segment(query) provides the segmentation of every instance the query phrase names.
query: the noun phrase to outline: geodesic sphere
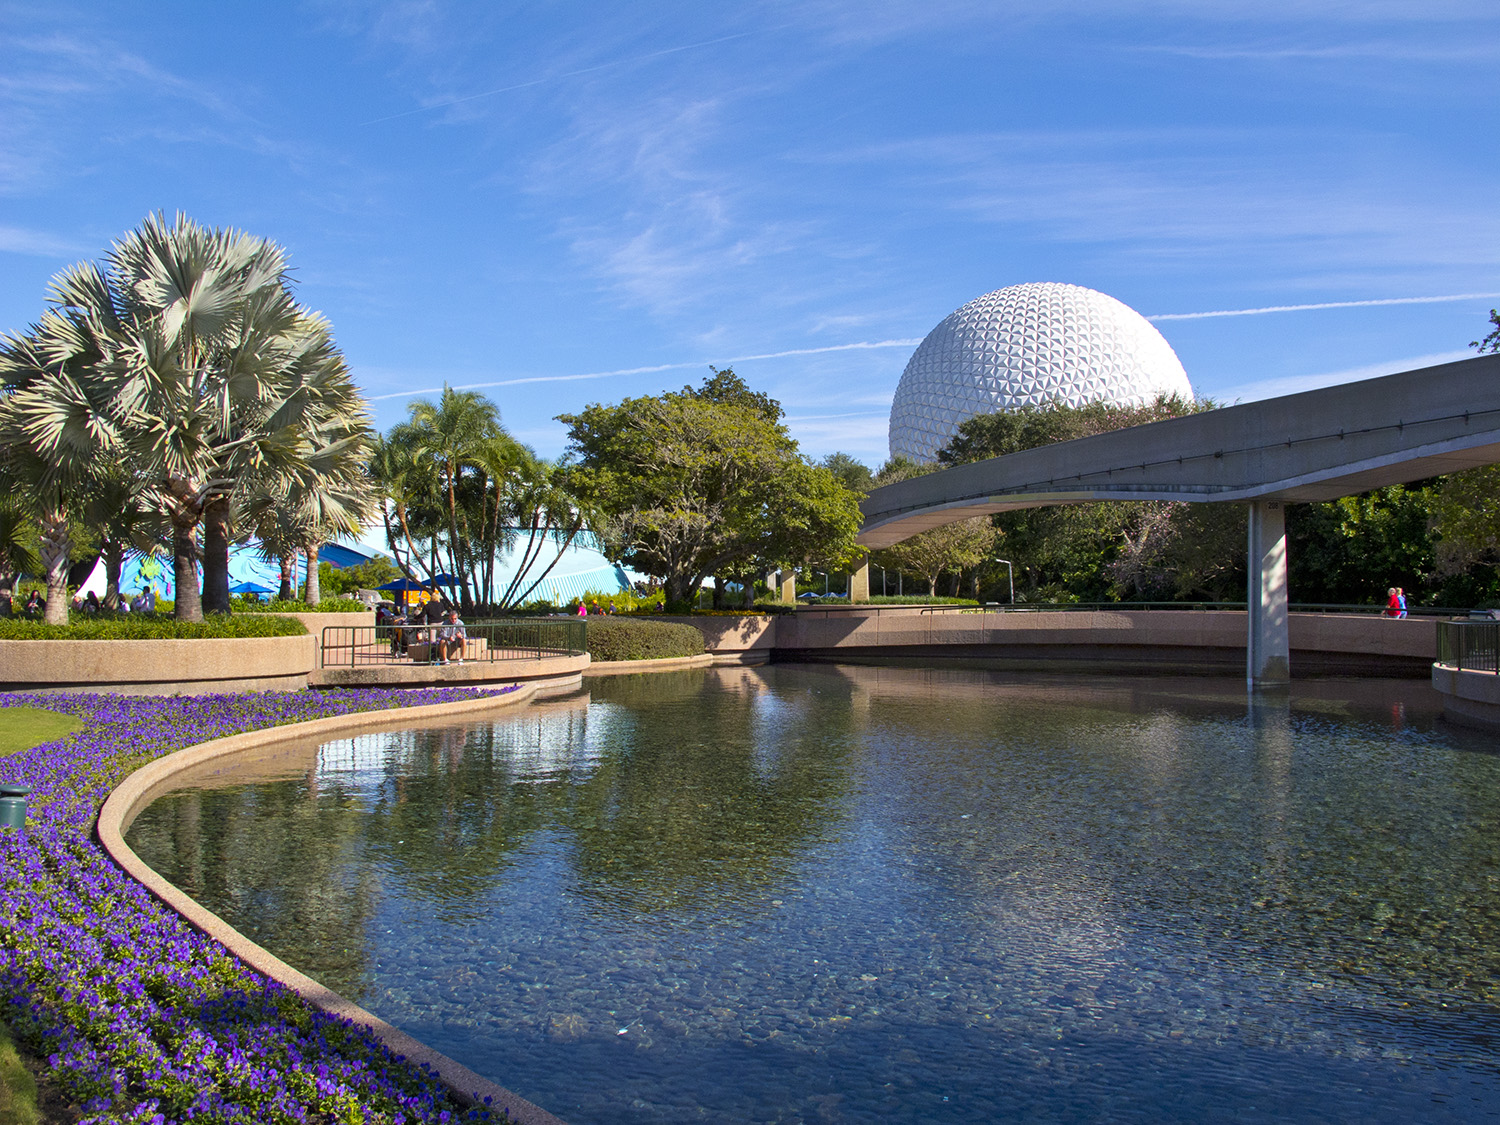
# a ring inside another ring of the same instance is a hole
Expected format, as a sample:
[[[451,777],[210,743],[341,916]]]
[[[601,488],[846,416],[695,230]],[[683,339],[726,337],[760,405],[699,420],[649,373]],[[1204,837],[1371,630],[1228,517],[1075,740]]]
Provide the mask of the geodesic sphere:
[[[896,390],[890,416],[889,443],[891,455],[931,463],[965,420],[973,416],[1057,401],[1074,407],[1098,400],[1121,406],[1145,405],[1164,392],[1192,400],[1191,385],[1172,348],[1150,322],[1120,301],[1092,289],[1063,283],[1028,283],[995,290],[957,309],[928,334],[910,358]]]

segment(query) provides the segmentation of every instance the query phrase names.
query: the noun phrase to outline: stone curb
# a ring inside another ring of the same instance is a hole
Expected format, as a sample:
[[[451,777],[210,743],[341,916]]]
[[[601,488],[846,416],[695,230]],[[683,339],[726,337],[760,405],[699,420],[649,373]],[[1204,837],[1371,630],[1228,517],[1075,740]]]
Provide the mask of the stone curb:
[[[583,677],[588,678],[639,673],[662,672],[675,670],[710,667],[714,662],[713,653],[705,653],[687,657],[616,661],[592,662],[583,669]]]
[[[463,1104],[488,1104],[507,1110],[511,1119],[524,1125],[564,1125],[561,1119],[434,1050],[290,966],[243,935],[171,884],[138,857],[122,838],[134,818],[180,771],[210,760],[290,740],[406,725],[420,719],[465,717],[530,701],[540,685],[529,682],[503,695],[397,709],[355,713],[252,731],[190,747],[150,762],[127,777],[109,796],[99,812],[96,831],[100,844],[120,866],[193,927],[225,946],[229,952],[257,971],[293,990],[312,1006],[366,1028],[389,1049],[414,1065],[428,1064]]]

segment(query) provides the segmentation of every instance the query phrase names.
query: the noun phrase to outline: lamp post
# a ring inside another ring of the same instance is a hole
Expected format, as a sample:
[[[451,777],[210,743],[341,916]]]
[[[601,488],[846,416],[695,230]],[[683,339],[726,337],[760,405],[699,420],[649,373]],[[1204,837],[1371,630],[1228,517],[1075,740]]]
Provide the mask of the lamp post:
[[[997,558],[992,561],[1003,563],[1008,567],[1009,591],[1009,604],[1014,604],[1013,566],[1010,560]]]

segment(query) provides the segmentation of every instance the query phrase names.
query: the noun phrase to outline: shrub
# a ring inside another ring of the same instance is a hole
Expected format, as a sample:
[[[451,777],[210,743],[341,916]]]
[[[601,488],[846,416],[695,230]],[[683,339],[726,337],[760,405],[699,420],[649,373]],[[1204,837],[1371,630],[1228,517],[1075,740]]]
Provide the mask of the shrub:
[[[356,599],[339,597],[324,599],[314,606],[301,601],[276,599],[269,602],[262,602],[248,598],[232,600],[234,613],[306,613],[310,612],[325,613],[364,612],[371,608]]]
[[[290,617],[263,615],[243,616],[211,615],[200,623],[179,622],[169,617],[139,614],[91,617],[79,614],[67,625],[50,625],[37,621],[18,619],[0,619],[0,640],[155,640],[178,639],[228,639],[304,635],[307,631],[300,621]]]
[[[668,622],[600,617],[592,617],[587,620],[586,643],[588,654],[596,661],[621,661],[686,657],[702,654],[705,650],[702,634],[692,626]]]

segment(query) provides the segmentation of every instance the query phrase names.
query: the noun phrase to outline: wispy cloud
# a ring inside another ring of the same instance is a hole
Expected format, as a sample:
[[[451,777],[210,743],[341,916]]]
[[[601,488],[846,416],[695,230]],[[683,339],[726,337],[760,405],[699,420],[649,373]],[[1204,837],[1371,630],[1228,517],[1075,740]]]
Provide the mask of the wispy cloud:
[[[602,379],[693,368],[704,369],[710,364],[729,364],[852,351],[914,347],[921,342],[920,338],[860,342],[748,354],[722,359],[687,361],[577,374],[528,376],[509,379],[451,385],[456,390],[474,390],[544,383],[555,383]],[[437,386],[371,396],[369,401],[381,401],[414,397],[418,395],[441,393],[443,387]]]
[[[526,81],[472,94],[439,100],[408,110],[358,123],[362,126],[377,124],[431,111],[460,105],[491,97],[616,68],[632,65],[683,52],[696,50],[777,30],[771,28],[731,34],[711,39],[603,62],[590,66],[542,76]]]
[[[1269,306],[1230,310],[1221,310],[1186,313],[1156,314],[1145,317],[1151,321],[1171,321],[1246,316],[1288,312],[1366,307],[1429,304],[1500,298],[1500,291],[1449,295],[1372,299]]]
[[[0,226],[0,252],[52,258],[68,258],[79,257],[95,251],[98,247],[86,247],[69,239],[48,232],[8,226]]]
[[[1265,379],[1223,388],[1215,393],[1214,397],[1228,403],[1254,401],[1373,378],[1471,358],[1475,353],[1471,351],[1446,351],[1389,360],[1379,363],[1321,373]]]

